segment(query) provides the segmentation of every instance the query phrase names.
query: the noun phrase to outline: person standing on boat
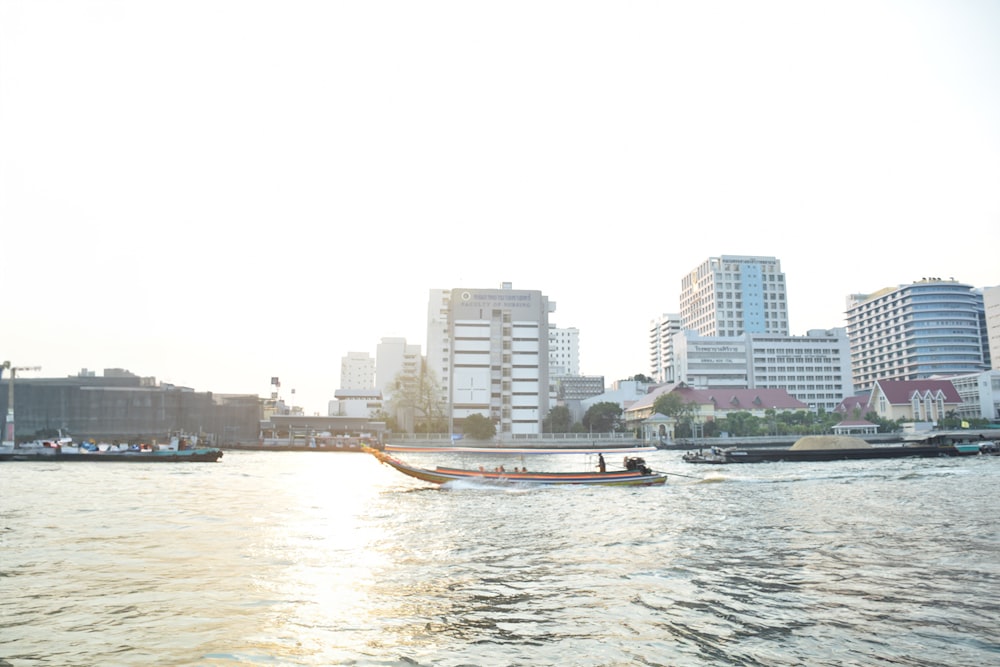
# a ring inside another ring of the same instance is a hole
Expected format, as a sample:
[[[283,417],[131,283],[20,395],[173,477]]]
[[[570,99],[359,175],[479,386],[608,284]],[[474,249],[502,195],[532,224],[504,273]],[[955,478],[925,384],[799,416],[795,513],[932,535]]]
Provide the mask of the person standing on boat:
[[[599,453],[598,457],[598,462],[599,472],[604,473],[606,472],[606,465],[605,460],[602,453]]]

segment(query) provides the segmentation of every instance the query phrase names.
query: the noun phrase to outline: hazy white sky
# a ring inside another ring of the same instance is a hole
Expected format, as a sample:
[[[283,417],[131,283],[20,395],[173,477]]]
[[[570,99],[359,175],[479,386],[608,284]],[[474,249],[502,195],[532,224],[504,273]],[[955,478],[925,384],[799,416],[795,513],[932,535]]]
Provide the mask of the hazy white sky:
[[[787,277],[792,333],[844,325],[845,296],[937,275],[983,286],[1000,284],[1000,7],[994,0],[784,2],[310,1],[95,1],[3,0],[0,4],[0,257],[3,281],[0,359],[43,367],[40,378],[116,366],[202,391],[268,394],[271,375],[310,413],[323,412],[339,384],[340,359],[349,351],[374,352],[381,337],[402,336],[423,346],[429,289],[467,286],[539,289],[558,303],[553,322],[581,331],[581,371],[614,380],[648,371],[648,327],[657,314],[677,311],[681,277],[712,255],[776,255]]]

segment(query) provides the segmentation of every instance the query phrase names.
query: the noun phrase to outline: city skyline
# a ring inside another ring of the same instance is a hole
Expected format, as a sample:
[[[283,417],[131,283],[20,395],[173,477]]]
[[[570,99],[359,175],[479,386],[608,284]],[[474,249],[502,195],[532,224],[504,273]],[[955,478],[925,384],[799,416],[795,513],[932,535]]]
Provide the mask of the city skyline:
[[[374,352],[380,338],[397,337],[425,346],[428,290],[463,287],[537,289],[558,304],[549,321],[580,330],[580,372],[613,381],[648,371],[648,323],[661,313],[678,312],[681,279],[708,257],[733,254],[777,257],[787,278],[789,333],[845,326],[846,298],[939,275],[981,288],[1000,284],[995,248],[1000,247],[1000,9],[994,2],[873,2],[823,5],[782,2],[716,4],[662,3],[484,7],[450,3],[352,7],[305,2],[293,6],[223,2],[166,8],[155,4],[12,2],[0,6],[0,175],[5,320],[0,359],[41,368],[40,378],[117,368],[206,392],[269,394],[271,376],[281,378],[283,398],[323,415],[339,384],[340,360],[351,351]]]

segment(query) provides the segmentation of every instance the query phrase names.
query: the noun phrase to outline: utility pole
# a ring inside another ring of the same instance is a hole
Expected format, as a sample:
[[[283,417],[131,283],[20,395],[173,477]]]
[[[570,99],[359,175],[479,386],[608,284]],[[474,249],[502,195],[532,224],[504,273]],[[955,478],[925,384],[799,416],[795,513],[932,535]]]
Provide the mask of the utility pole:
[[[8,399],[6,421],[3,444],[12,448],[16,446],[15,433],[14,406],[14,383],[17,371],[37,371],[41,370],[41,366],[21,367],[13,366],[10,361],[4,361],[1,368],[9,370],[8,387]]]

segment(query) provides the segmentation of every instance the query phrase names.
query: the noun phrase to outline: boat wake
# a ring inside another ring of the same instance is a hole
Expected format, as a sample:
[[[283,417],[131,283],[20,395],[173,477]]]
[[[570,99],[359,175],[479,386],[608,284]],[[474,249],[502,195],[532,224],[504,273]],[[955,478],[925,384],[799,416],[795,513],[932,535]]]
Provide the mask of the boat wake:
[[[488,481],[473,479],[463,479],[447,481],[439,486],[440,489],[455,491],[466,491],[489,492],[493,493],[500,492],[507,494],[522,494],[531,492],[537,490],[541,485],[526,483],[507,482],[501,483],[492,483]]]

